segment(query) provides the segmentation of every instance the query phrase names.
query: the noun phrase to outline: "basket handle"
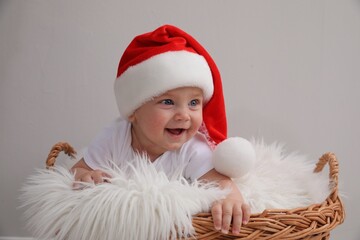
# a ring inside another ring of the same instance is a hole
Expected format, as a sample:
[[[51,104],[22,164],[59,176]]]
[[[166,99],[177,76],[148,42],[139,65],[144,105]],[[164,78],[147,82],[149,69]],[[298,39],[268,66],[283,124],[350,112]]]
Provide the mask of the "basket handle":
[[[332,191],[330,195],[330,198],[335,202],[338,197],[338,182],[339,166],[338,161],[334,153],[330,152],[327,152],[321,156],[314,170],[315,173],[322,171],[322,170],[327,162],[329,165],[329,178],[330,182],[329,183],[332,189]]]
[[[58,142],[53,146],[48,155],[46,162],[46,168],[48,169],[54,166],[55,164],[56,159],[61,151],[65,151],[63,152],[72,158],[75,158],[76,151],[74,149],[71,145],[65,142]]]

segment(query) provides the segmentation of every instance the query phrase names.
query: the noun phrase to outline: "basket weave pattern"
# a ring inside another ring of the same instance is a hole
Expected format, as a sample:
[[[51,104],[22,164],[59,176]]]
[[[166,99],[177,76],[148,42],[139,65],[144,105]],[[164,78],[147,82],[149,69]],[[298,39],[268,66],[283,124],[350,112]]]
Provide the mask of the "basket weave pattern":
[[[343,222],[345,217],[345,213],[343,204],[338,194],[338,161],[334,153],[325,153],[319,160],[315,168],[314,172],[320,172],[326,164],[329,164],[329,183],[332,187],[332,191],[325,201],[319,204],[314,204],[307,207],[291,209],[268,209],[258,214],[252,214],[248,223],[242,227],[239,235],[224,234],[214,229],[212,217],[211,213],[200,213],[193,217],[193,226],[196,232],[196,239],[210,240],[213,239],[239,239],[243,240],[254,239],[258,240],[279,239],[284,239],[293,240],[297,239],[314,240],[325,240],[330,239],[330,231]],[[46,161],[46,167],[50,168],[54,166],[57,157],[61,151],[72,157],[76,152],[67,142],[59,142],[53,146]]]

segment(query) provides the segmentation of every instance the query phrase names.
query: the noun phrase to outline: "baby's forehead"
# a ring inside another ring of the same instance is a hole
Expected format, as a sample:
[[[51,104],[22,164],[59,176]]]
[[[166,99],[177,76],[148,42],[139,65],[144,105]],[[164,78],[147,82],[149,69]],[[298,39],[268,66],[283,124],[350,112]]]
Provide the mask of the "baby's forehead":
[[[173,89],[171,89],[157,96],[158,97],[164,96],[179,95],[187,94],[188,95],[200,96],[203,97],[203,91],[201,88],[197,87],[193,87],[189,86],[191,87],[181,87]]]

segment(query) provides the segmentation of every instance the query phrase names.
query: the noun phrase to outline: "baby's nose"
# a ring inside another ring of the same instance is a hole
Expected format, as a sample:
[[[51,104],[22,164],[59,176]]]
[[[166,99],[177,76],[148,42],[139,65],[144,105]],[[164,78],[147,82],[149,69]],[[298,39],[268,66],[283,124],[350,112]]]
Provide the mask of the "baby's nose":
[[[190,120],[190,115],[188,109],[184,108],[178,108],[176,112],[174,118],[176,119],[174,120],[181,121],[186,121]]]

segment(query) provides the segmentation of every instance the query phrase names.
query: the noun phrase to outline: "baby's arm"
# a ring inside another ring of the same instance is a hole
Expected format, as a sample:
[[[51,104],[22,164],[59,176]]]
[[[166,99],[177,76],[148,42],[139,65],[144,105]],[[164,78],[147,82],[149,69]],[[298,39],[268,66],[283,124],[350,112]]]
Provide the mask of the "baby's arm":
[[[224,234],[228,233],[231,221],[232,219],[232,234],[239,234],[242,223],[246,224],[249,220],[250,216],[250,208],[245,202],[240,192],[235,184],[230,178],[218,173],[214,168],[201,177],[200,180],[215,181],[219,183],[221,188],[230,188],[231,192],[227,196],[226,198],[220,201],[216,201],[213,205],[211,209],[215,230],[221,230]]]
[[[72,172],[75,173],[75,181],[79,181],[86,182],[94,183],[96,184],[104,182],[104,178],[110,178],[110,176],[106,173],[100,170],[94,170],[88,166],[85,162],[83,158],[82,157],[71,169]]]

